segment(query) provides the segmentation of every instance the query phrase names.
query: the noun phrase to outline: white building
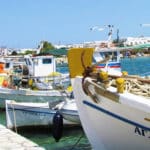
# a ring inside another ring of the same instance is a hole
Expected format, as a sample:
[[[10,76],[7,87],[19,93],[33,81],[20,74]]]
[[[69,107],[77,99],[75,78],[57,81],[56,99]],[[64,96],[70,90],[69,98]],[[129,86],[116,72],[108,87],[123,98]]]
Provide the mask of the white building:
[[[132,46],[142,44],[150,44],[150,37],[127,37],[125,42],[124,43],[125,46]]]
[[[6,56],[8,53],[8,49],[4,47],[1,47],[0,50],[0,56]]]

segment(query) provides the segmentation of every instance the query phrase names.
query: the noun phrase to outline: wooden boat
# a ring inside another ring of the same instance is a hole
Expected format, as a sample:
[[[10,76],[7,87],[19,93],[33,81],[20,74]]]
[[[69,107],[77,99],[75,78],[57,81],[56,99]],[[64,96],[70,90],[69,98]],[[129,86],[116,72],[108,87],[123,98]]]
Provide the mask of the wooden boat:
[[[100,50],[96,49],[93,54],[92,59],[92,63],[98,64],[95,66],[97,70],[101,70],[106,71],[110,74],[117,75],[122,75],[121,69],[120,58],[120,51],[118,51],[115,49],[111,49],[111,52],[110,49],[106,49]],[[80,120],[79,116],[78,111],[75,100],[74,98],[67,98],[69,99],[65,99],[61,106],[57,107],[56,109],[60,110],[59,111],[65,119],[71,121],[75,122],[79,124],[81,123]],[[108,54],[112,57],[111,58],[107,63],[105,62],[104,62],[100,64],[98,62],[104,59]],[[73,96],[73,91],[72,94]]]
[[[17,102],[13,100],[7,100],[5,101],[6,109],[6,124],[7,128],[12,129],[22,128],[29,127],[46,127],[50,126],[50,128],[53,124],[53,118],[57,111],[58,110],[56,110],[52,108],[56,105],[46,102],[41,103],[43,102],[36,103],[30,102],[31,103],[23,102]],[[76,123],[63,119],[63,125],[66,126],[71,126],[76,125]],[[62,105],[60,101],[60,104],[58,104],[58,103],[57,101],[57,105],[61,105]]]
[[[126,74],[118,75],[112,75],[100,70],[98,72],[95,68],[96,65],[93,65],[92,62],[93,48],[82,48],[80,49],[72,49],[68,51],[69,70],[72,81],[74,94],[82,126],[94,150],[100,150],[98,149],[109,150],[142,150],[140,149],[149,150],[150,148],[150,80],[143,78],[135,76],[130,76]],[[109,56],[107,59],[101,61],[109,61]]]

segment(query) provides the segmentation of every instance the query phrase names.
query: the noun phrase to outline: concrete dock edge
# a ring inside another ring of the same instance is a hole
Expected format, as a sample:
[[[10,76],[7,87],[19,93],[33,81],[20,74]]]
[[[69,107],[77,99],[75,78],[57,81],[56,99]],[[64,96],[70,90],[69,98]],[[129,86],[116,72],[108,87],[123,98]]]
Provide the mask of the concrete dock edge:
[[[20,135],[8,129],[4,126],[0,124],[0,150],[45,150],[45,149],[39,146],[35,143]]]

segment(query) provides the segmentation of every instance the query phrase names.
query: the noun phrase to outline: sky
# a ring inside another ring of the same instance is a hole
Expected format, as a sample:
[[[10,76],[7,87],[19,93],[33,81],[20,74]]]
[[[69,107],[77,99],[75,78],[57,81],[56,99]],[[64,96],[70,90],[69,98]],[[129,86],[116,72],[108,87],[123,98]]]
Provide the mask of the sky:
[[[116,35],[117,28],[119,31],[119,37],[122,38],[129,37],[150,36],[150,27],[143,27],[139,24],[150,24],[150,0],[0,0],[0,47],[5,46],[9,48],[37,48],[41,40],[47,41],[53,44],[71,44],[87,42],[91,41],[108,40],[108,27],[101,31],[96,30],[92,31],[89,29],[95,26],[104,27],[110,24],[114,26],[113,31],[113,39],[116,39]]]

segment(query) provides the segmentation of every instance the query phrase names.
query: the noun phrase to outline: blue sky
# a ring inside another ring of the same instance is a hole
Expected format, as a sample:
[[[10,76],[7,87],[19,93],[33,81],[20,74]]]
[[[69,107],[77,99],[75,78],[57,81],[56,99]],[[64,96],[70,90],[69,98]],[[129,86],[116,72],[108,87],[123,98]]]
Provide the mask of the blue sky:
[[[89,29],[94,26],[98,26],[102,27],[109,24],[114,25],[113,38],[116,39],[116,30],[119,29],[119,37],[125,37],[132,36],[134,37],[142,35],[146,36],[150,36],[150,27],[141,27],[140,24],[145,23],[150,23],[150,0],[86,0],[0,0],[0,46],[5,46],[15,48],[36,48],[41,40],[45,40],[55,44],[61,43],[62,44],[79,43],[87,41],[102,40],[107,40],[108,28],[103,31],[90,31]]]

